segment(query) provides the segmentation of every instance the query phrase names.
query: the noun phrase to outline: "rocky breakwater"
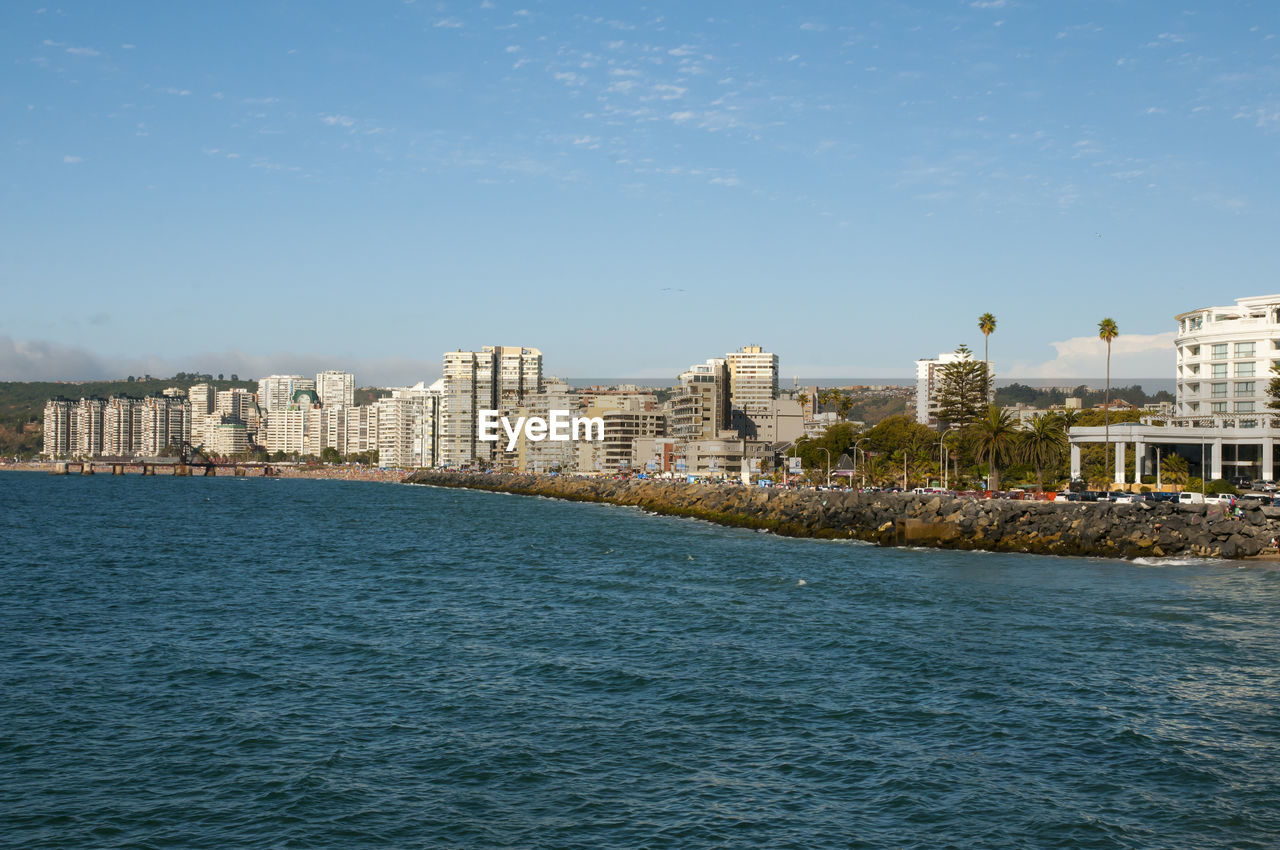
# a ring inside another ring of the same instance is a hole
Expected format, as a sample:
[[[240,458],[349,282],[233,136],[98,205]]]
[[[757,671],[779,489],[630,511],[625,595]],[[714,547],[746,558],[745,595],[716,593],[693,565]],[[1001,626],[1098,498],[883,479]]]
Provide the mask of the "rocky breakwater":
[[[861,540],[886,545],[918,545],[942,548],[1111,557],[1159,557],[1181,555],[1229,558],[1253,557],[1269,549],[1280,531],[1280,508],[1249,506],[1236,515],[1225,506],[1139,502],[1132,504],[982,500],[906,494],[865,494],[568,477],[420,471],[405,480],[411,483],[635,506],[655,513],[698,518],[730,526],[763,529],[787,536]]]

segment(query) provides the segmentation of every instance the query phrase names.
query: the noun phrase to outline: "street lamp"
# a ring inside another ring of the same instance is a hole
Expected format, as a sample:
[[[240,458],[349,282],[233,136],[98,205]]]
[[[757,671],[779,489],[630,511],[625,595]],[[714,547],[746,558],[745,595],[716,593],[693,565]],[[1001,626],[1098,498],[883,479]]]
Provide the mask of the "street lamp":
[[[1158,444],[1155,448],[1157,458],[1156,465],[1156,489],[1158,493],[1162,490],[1161,475],[1161,448]]]
[[[953,430],[961,430],[955,425],[951,425],[940,434],[939,444],[940,446],[940,462],[942,469],[942,480],[943,484],[942,489],[947,491],[948,487],[946,455],[947,453],[944,442],[945,436]]]
[[[826,453],[827,458],[826,479],[826,486],[830,487],[831,483],[830,479],[831,469],[831,455],[829,449],[822,447],[817,447]]]
[[[850,489],[852,489],[853,479],[857,472],[857,468],[859,453],[858,447],[861,442],[868,441],[868,437],[863,437],[855,441],[852,449],[854,453],[854,470],[850,477]],[[863,482],[865,485],[865,471],[863,477]]]

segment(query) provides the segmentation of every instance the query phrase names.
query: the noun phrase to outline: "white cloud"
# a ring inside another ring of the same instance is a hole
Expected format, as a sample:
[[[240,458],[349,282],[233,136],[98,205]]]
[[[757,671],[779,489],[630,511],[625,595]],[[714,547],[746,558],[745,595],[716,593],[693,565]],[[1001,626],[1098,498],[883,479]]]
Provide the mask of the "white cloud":
[[[100,51],[87,47],[68,47],[65,51],[69,54],[80,56],[92,57],[101,55]]]
[[[436,28],[461,28],[464,26],[463,22],[456,18],[450,17],[437,21],[433,26]]]
[[[158,90],[162,93],[177,96],[189,96],[192,91],[185,89],[180,89],[176,87],[171,86]]]
[[[326,125],[333,126],[351,127],[355,123],[354,119],[348,116],[339,114],[321,116],[321,119]]]
[[[129,43],[121,44],[121,48],[126,50],[130,50],[135,49],[136,45]]]
[[[310,374],[337,366],[353,372],[361,385],[404,386],[423,380],[432,381],[441,374],[439,360],[421,360],[405,357],[348,358],[337,364],[330,355],[285,353],[257,354],[232,350],[183,356],[164,356],[120,357],[98,354],[80,347],[46,340],[26,340],[0,335],[0,380],[21,381],[76,381],[122,379],[129,374],[167,376],[180,371],[197,371],[238,375],[246,380],[277,373]]]
[[[82,157],[73,155],[64,155],[63,160],[64,163],[73,164],[81,163],[84,161]]]
[[[510,45],[505,48],[506,53],[516,53],[520,51],[521,47],[517,45]]]
[[[1078,378],[1103,376],[1106,370],[1107,345],[1097,335],[1076,337],[1050,343],[1057,353],[1053,359],[1042,363],[1015,362],[1008,372],[1010,377],[1046,378]],[[1163,377],[1173,373],[1176,331],[1154,334],[1121,334],[1113,340],[1111,348],[1111,369],[1113,380],[1118,376],[1133,378]]]
[[[1008,6],[1008,0],[974,0],[969,4],[972,8],[981,9],[1000,9]]]

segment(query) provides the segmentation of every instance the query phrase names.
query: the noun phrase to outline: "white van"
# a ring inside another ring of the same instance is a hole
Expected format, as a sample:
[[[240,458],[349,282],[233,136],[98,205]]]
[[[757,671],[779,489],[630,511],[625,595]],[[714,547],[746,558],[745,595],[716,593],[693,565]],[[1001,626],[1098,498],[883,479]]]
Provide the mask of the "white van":
[[[1180,504],[1205,504],[1205,498],[1203,494],[1196,492],[1183,491],[1179,495],[1178,500]]]

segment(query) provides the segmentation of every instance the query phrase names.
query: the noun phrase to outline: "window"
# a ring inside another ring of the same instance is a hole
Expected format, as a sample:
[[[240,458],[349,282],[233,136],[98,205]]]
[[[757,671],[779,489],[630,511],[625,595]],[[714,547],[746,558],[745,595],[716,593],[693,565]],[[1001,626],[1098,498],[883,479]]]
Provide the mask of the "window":
[[[1246,382],[1237,382],[1235,385],[1235,396],[1250,396],[1254,395],[1256,383],[1252,381]]]
[[[1251,401],[1239,401],[1235,403],[1235,413],[1251,413],[1255,412],[1255,403]]]
[[[1228,374],[1228,364],[1224,363],[1214,363],[1212,367],[1211,377],[1216,378],[1225,378]]]
[[[1227,383],[1215,383],[1211,385],[1211,395],[1215,398],[1223,398],[1227,396]]]
[[[1199,411],[1199,402],[1193,402],[1188,405],[1191,411]]]
[[[1190,356],[1199,356],[1200,352],[1200,345],[1195,345],[1193,346],[1189,346],[1188,349]],[[1279,343],[1276,348],[1280,348],[1280,344]],[[1276,342],[1280,343],[1280,339]]]
[[[1255,342],[1242,342],[1235,345],[1235,356],[1238,358],[1251,358],[1255,356]]]
[[[1213,344],[1211,348],[1211,355],[1212,359],[1225,359],[1228,355],[1228,343],[1222,343],[1220,344]]]
[[[1200,383],[1192,383],[1187,385],[1187,391],[1193,394],[1198,394],[1200,390]]]
[[[1255,374],[1255,363],[1251,361],[1249,362],[1237,362],[1235,370],[1235,377],[1253,377]]]
[[[1198,375],[1200,370],[1199,364],[1192,364],[1189,368],[1191,374]]]
[[[1227,402],[1213,402],[1211,405],[1211,413],[1227,413]]]

